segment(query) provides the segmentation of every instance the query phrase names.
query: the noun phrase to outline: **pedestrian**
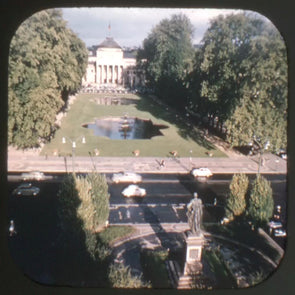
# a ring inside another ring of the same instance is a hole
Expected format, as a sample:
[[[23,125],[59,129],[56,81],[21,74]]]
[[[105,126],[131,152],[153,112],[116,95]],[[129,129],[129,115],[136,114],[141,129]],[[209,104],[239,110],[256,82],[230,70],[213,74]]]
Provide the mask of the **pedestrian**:
[[[130,219],[131,215],[129,209],[127,209],[126,214],[127,219]]]
[[[10,222],[9,231],[9,235],[12,236],[17,233],[15,229],[14,221],[12,219]]]
[[[165,162],[163,158],[160,162],[160,167],[164,167],[165,166]]]

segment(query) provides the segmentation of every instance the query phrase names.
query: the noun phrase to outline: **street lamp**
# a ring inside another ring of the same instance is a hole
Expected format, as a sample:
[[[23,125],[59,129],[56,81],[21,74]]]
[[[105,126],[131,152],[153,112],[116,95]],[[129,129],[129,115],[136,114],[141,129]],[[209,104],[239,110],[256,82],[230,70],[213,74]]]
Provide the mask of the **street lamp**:
[[[67,137],[62,137],[62,143],[65,144],[66,142],[66,138],[71,142],[72,146],[72,163],[73,173],[75,173],[75,157],[76,141],[79,140],[81,137],[81,136],[73,140],[71,138]],[[84,136],[82,136],[82,142],[84,145],[86,142],[86,140]]]

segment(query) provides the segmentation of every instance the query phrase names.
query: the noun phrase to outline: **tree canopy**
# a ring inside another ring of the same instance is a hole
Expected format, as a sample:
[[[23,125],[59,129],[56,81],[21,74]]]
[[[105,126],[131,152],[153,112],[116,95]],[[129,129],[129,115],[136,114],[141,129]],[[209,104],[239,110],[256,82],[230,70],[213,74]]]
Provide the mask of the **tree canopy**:
[[[191,99],[195,111],[204,116],[208,115],[214,118],[218,118],[219,122],[227,124],[227,140],[234,146],[245,145],[253,141],[253,137],[259,138],[260,142],[264,145],[268,140],[273,151],[286,146],[287,92],[287,57],[285,44],[281,36],[274,26],[262,18],[252,14],[241,13],[224,16],[219,16],[211,21],[211,25],[205,34],[201,46],[196,55],[194,70],[190,80],[190,86],[192,95]]]
[[[178,15],[174,15],[169,19],[164,19],[156,26],[153,29],[143,43],[143,47],[138,54],[138,60],[144,60],[143,65],[149,86],[153,88],[160,99],[165,100],[167,103],[175,105],[183,105],[183,94],[185,91],[185,77],[192,67],[193,57],[194,49],[193,51],[192,41],[193,27],[190,21],[185,15],[180,14]]]
[[[265,225],[269,220],[273,216],[274,204],[272,193],[272,189],[270,184],[265,178],[258,174],[252,186],[250,194],[249,202],[247,210],[247,214],[253,225],[257,226],[261,225]]]
[[[243,214],[246,209],[246,196],[248,189],[249,184],[249,180],[247,176],[244,174],[234,174],[232,180],[230,184],[230,191],[226,204],[226,216],[229,220],[233,220],[235,217],[240,216]]]
[[[88,54],[84,43],[67,27],[66,23],[62,18],[62,14],[60,10],[53,9],[51,10],[45,10],[35,14],[23,22],[16,32],[10,44],[9,65],[9,89],[8,132],[8,142],[20,148],[34,147],[39,145],[43,141],[49,140],[55,129],[55,124],[56,115],[61,109],[69,93],[78,89],[86,69]]]

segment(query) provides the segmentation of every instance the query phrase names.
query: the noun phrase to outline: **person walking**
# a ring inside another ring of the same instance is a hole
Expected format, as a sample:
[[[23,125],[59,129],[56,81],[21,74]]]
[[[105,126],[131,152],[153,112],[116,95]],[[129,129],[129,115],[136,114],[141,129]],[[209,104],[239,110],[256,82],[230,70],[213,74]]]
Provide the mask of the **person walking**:
[[[15,229],[14,221],[12,219],[10,222],[9,231],[9,235],[12,236],[16,234],[17,233]]]

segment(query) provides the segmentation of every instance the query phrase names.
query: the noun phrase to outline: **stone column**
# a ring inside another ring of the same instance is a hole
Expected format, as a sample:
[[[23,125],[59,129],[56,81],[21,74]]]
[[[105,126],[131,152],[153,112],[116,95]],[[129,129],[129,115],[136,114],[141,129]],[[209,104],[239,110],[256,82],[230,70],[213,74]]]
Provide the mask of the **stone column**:
[[[118,65],[118,84],[121,84],[121,67],[122,66]]]
[[[113,64],[111,67],[112,71],[111,69],[112,75],[112,84],[114,84],[114,80],[115,68],[114,70],[115,66]]]
[[[100,84],[100,80],[101,74],[100,73],[101,69],[100,65],[97,65],[97,71],[96,76],[97,80],[96,83],[99,84]]]
[[[101,66],[102,70],[102,74],[101,79],[103,85],[104,83],[104,81],[105,77],[104,79],[105,75],[105,65],[102,64]]]
[[[124,86],[124,82],[123,71],[123,66],[120,66],[120,84]]]
[[[118,67],[120,66],[116,65],[115,68],[115,81],[117,85],[119,84],[118,71]]]

